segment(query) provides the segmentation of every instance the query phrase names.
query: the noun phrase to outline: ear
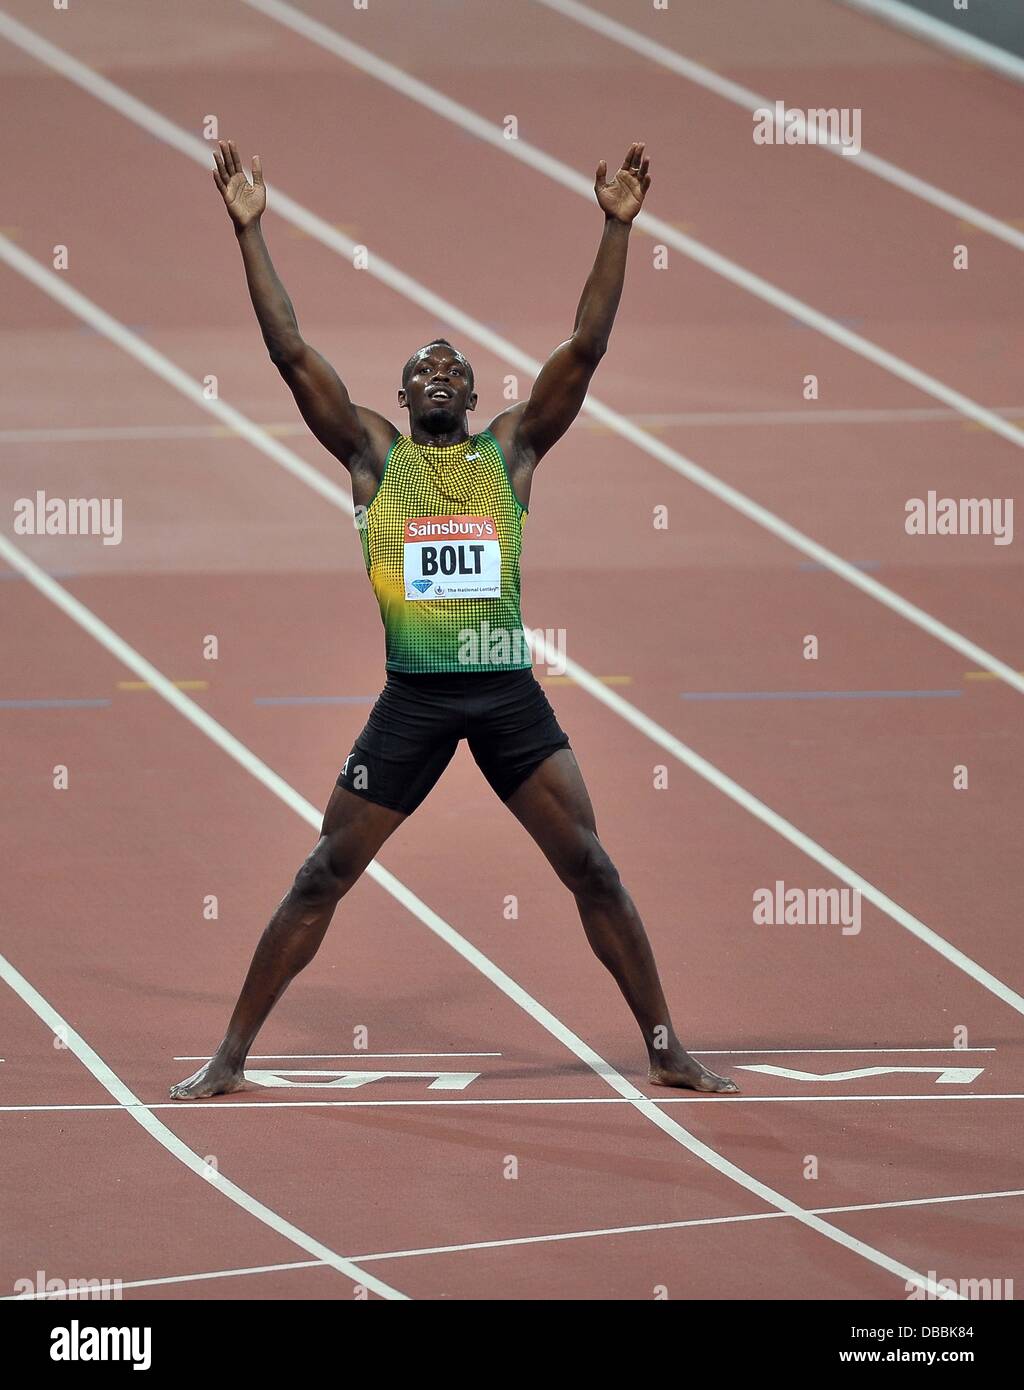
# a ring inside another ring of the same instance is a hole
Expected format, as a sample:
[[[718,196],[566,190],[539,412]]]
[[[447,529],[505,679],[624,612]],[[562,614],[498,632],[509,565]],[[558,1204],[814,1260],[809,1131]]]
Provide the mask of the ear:
[[[404,409],[408,408],[408,403],[405,388],[399,388],[397,395],[399,409]]]
[[[475,391],[468,397],[467,404],[467,411],[474,411],[477,405],[478,396]]]

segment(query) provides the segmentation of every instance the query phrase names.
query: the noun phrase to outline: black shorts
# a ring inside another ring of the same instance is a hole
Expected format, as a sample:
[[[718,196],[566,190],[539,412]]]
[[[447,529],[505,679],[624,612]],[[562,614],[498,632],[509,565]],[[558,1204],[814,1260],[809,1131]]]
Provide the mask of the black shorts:
[[[417,808],[433,788],[464,738],[490,786],[504,802],[550,754],[571,746],[531,669],[491,673],[411,674],[388,672],[387,681],[337,780],[338,785],[373,802],[408,814]]]

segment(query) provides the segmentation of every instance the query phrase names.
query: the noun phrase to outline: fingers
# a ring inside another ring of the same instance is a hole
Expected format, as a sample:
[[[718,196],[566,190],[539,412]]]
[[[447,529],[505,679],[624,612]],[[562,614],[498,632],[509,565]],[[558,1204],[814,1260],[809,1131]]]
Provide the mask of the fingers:
[[[218,140],[214,152],[214,159],[225,183],[229,182],[232,177],[239,174],[245,175],[244,167],[240,158],[236,144],[232,141]]]
[[[607,170],[607,163],[603,158],[598,164],[595,176],[595,184],[598,186],[606,182]]]
[[[253,185],[262,187],[264,183],[261,159],[260,155],[252,155],[252,177]]]
[[[218,169],[215,168],[212,172],[217,187],[222,196],[225,196],[226,185]]]

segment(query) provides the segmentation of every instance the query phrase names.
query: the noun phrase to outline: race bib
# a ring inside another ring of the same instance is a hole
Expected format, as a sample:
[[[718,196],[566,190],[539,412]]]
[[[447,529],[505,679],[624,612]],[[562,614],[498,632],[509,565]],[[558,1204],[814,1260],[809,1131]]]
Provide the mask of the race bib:
[[[472,516],[436,516],[410,519],[405,524],[403,552],[405,599],[411,601],[426,599],[468,599],[497,598],[501,596],[501,553],[497,529],[492,518]]]

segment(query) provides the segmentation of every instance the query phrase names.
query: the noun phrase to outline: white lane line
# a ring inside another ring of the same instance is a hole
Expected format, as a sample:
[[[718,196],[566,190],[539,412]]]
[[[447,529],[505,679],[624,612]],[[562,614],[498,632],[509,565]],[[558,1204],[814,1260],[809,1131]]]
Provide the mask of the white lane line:
[[[742,1055],[812,1055],[825,1054],[856,1055],[876,1053],[885,1055],[907,1053],[936,1053],[956,1055],[961,1053],[980,1052],[996,1052],[995,1047],[930,1047],[899,1047],[891,1048],[873,1047],[865,1048],[749,1049],[710,1050],[690,1049],[699,1056]]]
[[[928,42],[948,50],[957,56],[969,59],[1016,82],[1024,83],[1024,60],[1008,51],[957,28],[954,14],[952,23],[945,23],[908,5],[891,0],[839,0],[849,7],[857,9]]]
[[[116,1281],[120,1290],[169,1285],[287,1271],[326,1267],[320,1259],[204,1272],[194,1274],[128,1281]],[[79,1302],[79,1290],[63,1290],[43,1293],[34,1292],[19,1294],[0,1295],[0,1301],[49,1301],[72,1296]]]
[[[480,1249],[487,1249],[655,1231],[738,1224],[754,1221],[777,1220],[786,1214],[777,1212],[769,1212],[720,1217],[694,1218],[662,1223],[648,1223],[612,1228],[601,1228],[537,1236],[376,1253],[356,1257],[368,1263],[372,1261],[451,1253]],[[865,1204],[855,1204],[814,1209],[815,1215],[830,1215],[877,1210],[889,1210],[904,1207],[1021,1196],[1023,1189],[1005,1191]]]
[[[729,411],[653,412],[633,413],[625,417],[637,425],[651,427],[749,427],[902,424],[957,421],[966,429],[958,412],[942,407],[907,407],[903,408],[873,408]],[[1018,423],[1024,419],[1024,407],[992,407],[994,413],[1006,417],[1016,417]]]
[[[631,1104],[633,1097],[623,1096],[600,1097],[542,1097],[369,1100],[363,1099],[341,1100],[308,1099],[284,1101],[260,1100],[216,1100],[139,1102],[146,1110],[298,1108],[394,1108],[456,1106],[565,1106]],[[1024,1100],[1024,1093],[935,1092],[927,1094],[865,1094],[733,1095],[726,1098],[696,1094],[686,1094],[649,1098],[658,1105],[689,1104],[765,1104],[769,1103],[919,1101]],[[108,1103],[72,1103],[0,1105],[0,1113],[24,1114],[58,1112],[118,1111],[131,1107]]]
[[[383,1053],[358,1052],[346,1054],[249,1054],[248,1061],[263,1060],[323,1060],[336,1059],[415,1058],[454,1057],[465,1058],[488,1057],[500,1057],[504,1054],[497,1052],[417,1052]],[[211,1061],[210,1055],[175,1057],[174,1061]]]
[[[623,417],[639,427],[736,427],[849,425],[962,421],[956,411],[941,407],[895,408],[805,409],[799,410],[652,412],[631,412]],[[211,425],[137,425],[133,426],[51,427],[0,429],[0,444],[32,444],[205,439],[231,442],[237,437],[234,429]],[[301,421],[268,421],[258,427],[277,437],[308,437],[308,427]],[[997,415],[1024,420],[1024,406],[991,407]],[[606,426],[584,416],[579,422],[584,428],[605,430]],[[164,459],[153,456],[162,467]]]
[[[836,1054],[841,1055],[923,1053],[938,1053],[955,1055],[973,1052],[995,1052],[995,1047],[931,1047],[863,1048],[801,1048],[775,1049],[769,1048],[714,1050],[692,1048],[688,1050],[695,1056],[712,1056],[735,1055],[739,1056]],[[480,1057],[502,1057],[502,1052],[369,1053],[361,1052],[344,1054],[250,1054],[248,1060],[312,1060],[386,1058]],[[174,1057],[174,1061],[208,1061],[211,1057],[204,1055]]]
[[[537,0],[540,4],[640,54],[655,63],[751,113],[758,109],[774,110],[776,98],[765,97],[594,9],[575,0]],[[969,222],[1019,250],[1024,250],[1024,233],[1017,228],[862,148],[855,154],[845,153],[838,145],[812,145],[839,157],[843,163],[856,166],[951,215]],[[807,121],[799,120],[793,123],[804,129]]]
[[[570,658],[550,647],[542,633],[528,633],[535,651],[540,651],[550,666],[560,661],[574,680],[607,707],[724,794],[849,885],[859,889],[868,900],[1018,1012],[1024,1014],[1024,999],[785,819]],[[346,493],[223,400],[206,400],[202,388],[173,363],[69,285],[57,273],[40,264],[0,234],[0,259],[115,342],[118,346],[208,412],[232,424],[245,439],[350,517],[354,510]],[[920,627],[929,624],[956,640],[949,642],[983,667],[1001,676],[1024,693],[1024,677],[919,610],[912,609]],[[840,563],[860,588],[870,585],[889,599],[903,601],[865,574],[810,541],[800,547],[831,568]]]
[[[859,891],[866,900],[1020,1014],[1024,1014],[1024,998],[964,953],[794,825],[563,653],[558,653],[540,632],[533,632],[532,645],[550,665],[559,660],[566,672],[598,700],[643,734],[836,877]]]
[[[152,1138],[187,1168],[206,1181],[210,1187],[272,1230],[350,1279],[389,1300],[404,1300],[407,1296],[372,1275],[368,1275],[353,1263],[297,1227],[220,1172],[213,1182],[209,1165],[152,1113],[94,1050],[4,956],[0,955],[0,977],[81,1062],[118,1104],[118,1108],[129,1110],[132,1117]],[[0,536],[5,548],[10,544]]]
[[[672,224],[645,210],[635,219],[636,228],[681,253],[746,292],[803,323],[872,364],[978,422],[1020,447],[1024,447],[1024,432],[980,404],[751,271],[682,232]],[[507,140],[503,128],[315,20],[279,0],[241,0],[390,87],[399,94],[422,105],[501,152],[516,159],[593,203],[593,180],[523,139]]]
[[[678,1124],[480,950],[375,859],[365,872],[407,910],[607,1083],[611,1089],[630,1101],[636,1110],[688,1152],[730,1180],[833,1243],[940,1298],[960,1297],[895,1259],[820,1219],[745,1171]],[[211,741],[318,832],[322,813],[88,608],[56,582],[0,533],[0,554],[42,594],[119,661],[132,670]],[[177,1145],[181,1142],[147,1110],[148,1121]],[[136,1100],[119,1081],[124,1094],[112,1092],[117,1100]],[[183,1145],[179,1145],[196,1164],[202,1161]],[[290,1228],[303,1240],[310,1239],[295,1228]]]
[[[787,1219],[784,1213],[775,1211],[710,1218],[697,1218],[674,1221],[572,1231],[443,1246],[425,1247],[351,1257],[366,1263],[376,1261],[568,1241],[637,1233],[641,1234],[692,1227]],[[322,1267],[321,1261],[301,1261],[120,1282],[120,1289],[138,1288]],[[955,1195],[813,1209],[816,1215],[838,1214],[1023,1196],[1024,1189]],[[49,1293],[34,1293],[0,1296],[0,1301],[44,1300],[69,1296],[70,1290]]]
[[[588,395],[583,411],[748,519],[931,636],[1024,693],[1024,675],[845,560],[596,399]],[[146,365],[150,353],[164,364],[158,373],[202,407],[229,423],[244,421],[243,436],[351,515],[351,503],[342,491],[235,410],[218,410],[222,402],[196,399],[202,388],[111,316],[65,284],[58,273],[31,258],[6,237],[0,236],[0,258]],[[210,155],[205,144],[0,12],[0,32],[127,116],[155,136],[208,168]],[[369,259],[368,272],[405,297],[452,324],[496,356],[535,374],[542,365],[505,339],[373,253]],[[286,195],[274,191],[274,205],[280,215],[349,260],[356,244]]]

